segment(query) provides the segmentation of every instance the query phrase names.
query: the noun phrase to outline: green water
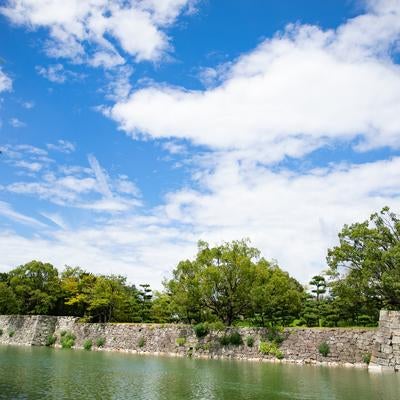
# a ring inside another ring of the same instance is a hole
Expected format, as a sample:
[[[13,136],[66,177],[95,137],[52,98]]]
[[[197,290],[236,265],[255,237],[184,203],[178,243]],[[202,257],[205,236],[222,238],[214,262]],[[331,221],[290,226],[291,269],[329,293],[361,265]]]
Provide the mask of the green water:
[[[369,400],[400,400],[400,374],[389,373],[383,374],[371,374],[364,370],[337,367],[333,368],[233,361],[182,359],[113,353],[26,347],[0,346],[0,399],[126,399],[161,400],[200,399],[211,400],[215,399],[238,400],[312,399]]]

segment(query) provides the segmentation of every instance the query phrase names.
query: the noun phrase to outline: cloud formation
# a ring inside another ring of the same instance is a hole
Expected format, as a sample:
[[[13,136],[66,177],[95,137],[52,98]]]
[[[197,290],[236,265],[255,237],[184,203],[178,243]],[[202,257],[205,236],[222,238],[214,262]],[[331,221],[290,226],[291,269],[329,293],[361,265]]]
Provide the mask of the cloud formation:
[[[0,7],[0,13],[7,17],[14,24],[35,30],[42,28],[48,30],[50,38],[47,42],[45,48],[49,56],[66,58],[78,63],[86,62],[94,66],[111,67],[125,63],[125,55],[133,58],[137,61],[147,60],[154,61],[159,60],[170,47],[169,39],[164,30],[171,25],[182,12],[190,10],[194,2],[190,0],[131,0],[127,1],[111,0],[89,0],[85,1],[77,0],[7,0],[4,6]]]
[[[348,21],[334,30],[323,30],[317,26],[303,25],[288,25],[284,31],[263,42],[254,50],[223,66],[216,66],[214,73],[217,83],[206,89],[194,91],[163,85],[152,84],[148,87],[132,92],[128,99],[123,98],[107,110],[106,114],[116,121],[122,129],[135,138],[139,137],[188,139],[195,144],[207,146],[213,150],[236,151],[238,156],[266,162],[276,162],[287,156],[300,157],[328,143],[347,142],[355,141],[355,148],[362,150],[385,146],[400,148],[400,68],[392,59],[399,49],[400,27],[400,0],[379,0],[368,2],[367,13]]]
[[[3,72],[1,66],[0,68],[0,93],[6,91],[10,91],[12,88],[12,80]]]

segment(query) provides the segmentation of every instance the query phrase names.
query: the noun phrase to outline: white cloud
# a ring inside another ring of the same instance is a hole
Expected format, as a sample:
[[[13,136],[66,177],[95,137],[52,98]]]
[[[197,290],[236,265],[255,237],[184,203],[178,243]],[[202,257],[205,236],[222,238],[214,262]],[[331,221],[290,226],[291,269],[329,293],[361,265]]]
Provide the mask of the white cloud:
[[[9,122],[10,125],[15,128],[21,128],[26,127],[26,123],[25,123],[17,118],[15,117],[14,117],[10,119]]]
[[[110,67],[123,64],[125,53],[139,60],[158,60],[169,48],[169,39],[164,32],[165,28],[173,23],[178,16],[192,5],[194,1],[186,0],[132,0],[128,1],[110,0],[90,0],[86,1],[74,0],[7,0],[4,7],[0,7],[0,13],[9,18],[12,23],[34,29],[44,28],[49,30],[50,40],[47,45],[46,50],[49,55],[55,57],[65,57],[71,59],[75,62],[87,62],[97,66]]]
[[[0,201],[0,215],[9,219],[15,222],[27,225],[30,225],[34,227],[44,227],[44,224],[35,219],[18,212],[13,209],[11,205],[3,201]]]
[[[47,156],[47,151],[28,145],[20,145],[16,146],[5,146],[3,152],[5,162],[18,171],[20,176],[25,169],[29,180],[17,180],[2,187],[8,193],[33,196],[60,206],[86,209],[98,212],[123,212],[139,206],[141,202],[137,199],[141,196],[137,186],[126,177],[118,176],[114,178],[110,177],[93,155],[89,155],[88,160],[90,168],[78,166],[60,166]],[[56,149],[65,152],[71,148],[66,141],[59,141],[57,145],[48,145],[48,149]]]
[[[11,91],[12,87],[12,81],[2,70],[0,66],[0,93],[4,91]]]
[[[50,143],[46,145],[49,150],[59,151],[59,152],[68,154],[74,152],[76,148],[74,144],[66,140],[61,139],[56,142],[58,143]]]
[[[337,243],[337,233],[344,224],[366,219],[370,214],[385,205],[391,206],[394,211],[400,210],[400,158],[359,165],[346,164],[311,170],[303,175],[292,171],[284,170],[273,171],[253,163],[239,163],[229,156],[221,157],[207,170],[202,166],[197,185],[199,189],[185,188],[168,194],[164,202],[154,209],[144,211],[139,208],[123,209],[120,214],[106,214],[99,221],[96,217],[86,218],[76,226],[68,226],[59,214],[57,225],[63,224],[61,229],[42,230],[28,240],[20,234],[9,232],[1,233],[0,252],[5,255],[1,261],[3,268],[27,261],[31,258],[49,260],[59,266],[66,264],[80,265],[96,272],[107,273],[112,272],[126,274],[132,282],[149,282],[158,288],[163,277],[168,276],[179,260],[195,255],[197,240],[201,238],[217,245],[220,241],[250,237],[254,245],[260,249],[265,257],[277,259],[281,266],[303,282],[325,268],[326,249]],[[104,210],[114,198],[103,197],[93,205]],[[70,190],[79,186],[81,182],[70,179],[65,184]],[[90,180],[85,190],[93,190],[98,183]],[[59,209],[58,214],[66,212],[64,206]],[[18,252],[18,248],[24,248],[24,253]],[[55,182],[56,187],[62,183]]]
[[[233,150],[241,153],[236,156],[271,162],[281,160],[285,155],[300,157],[318,147],[339,141],[351,142],[357,138],[359,150],[382,146],[400,147],[400,69],[391,59],[392,54],[397,51],[400,35],[400,0],[380,0],[371,3],[366,14],[350,20],[335,30],[324,31],[316,26],[300,25],[289,25],[285,32],[263,42],[254,51],[240,57],[234,62],[216,70],[220,84],[202,91],[192,91],[180,88],[151,84],[147,87],[133,92],[128,99],[123,98],[104,112],[119,123],[120,127],[135,138],[144,135],[153,138],[169,138],[188,139],[193,143],[224,151]]]
[[[36,66],[35,68],[38,74],[42,76],[52,82],[61,84],[66,82],[68,80],[82,80],[86,75],[82,74],[68,70],[66,70],[62,64],[54,64],[47,67],[40,66]]]

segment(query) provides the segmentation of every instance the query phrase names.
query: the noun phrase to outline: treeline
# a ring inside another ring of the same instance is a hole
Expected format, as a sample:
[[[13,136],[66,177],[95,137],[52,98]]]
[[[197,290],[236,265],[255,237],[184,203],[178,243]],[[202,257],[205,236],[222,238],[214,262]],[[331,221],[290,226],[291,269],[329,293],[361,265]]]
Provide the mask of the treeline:
[[[210,322],[221,322],[227,325],[254,325],[259,326],[274,325],[297,326],[374,326],[377,322],[380,308],[400,309],[400,223],[398,217],[386,207],[381,212],[371,215],[369,220],[344,227],[339,234],[339,245],[328,250],[326,271],[316,276],[304,287],[275,263],[262,258],[259,251],[246,240],[235,241],[211,248],[206,242],[199,242],[197,255],[194,259],[181,261],[173,271],[171,279],[163,281],[164,291],[154,293],[147,283],[137,286],[128,284],[125,277],[114,275],[96,275],[77,267],[66,267],[61,273],[51,264],[34,261],[0,274],[0,314],[27,314],[68,315],[81,317],[84,321],[99,322],[182,322],[187,323]]]

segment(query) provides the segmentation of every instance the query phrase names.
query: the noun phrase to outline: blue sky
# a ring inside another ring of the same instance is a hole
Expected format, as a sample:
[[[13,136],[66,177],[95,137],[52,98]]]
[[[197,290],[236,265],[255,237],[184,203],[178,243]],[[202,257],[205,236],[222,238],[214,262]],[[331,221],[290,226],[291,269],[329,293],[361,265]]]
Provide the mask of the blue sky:
[[[61,268],[65,265],[78,265],[94,272],[124,274],[134,283],[150,282],[156,288],[180,259],[194,256],[199,238],[214,243],[247,237],[270,259],[274,259],[303,283],[325,268],[326,249],[335,244],[341,225],[362,219],[387,204],[398,212],[400,204],[400,119],[400,71],[399,66],[400,0],[300,0],[238,1],[148,0],[114,1],[6,0],[0,1],[0,240],[0,271],[34,259],[49,261]]]

